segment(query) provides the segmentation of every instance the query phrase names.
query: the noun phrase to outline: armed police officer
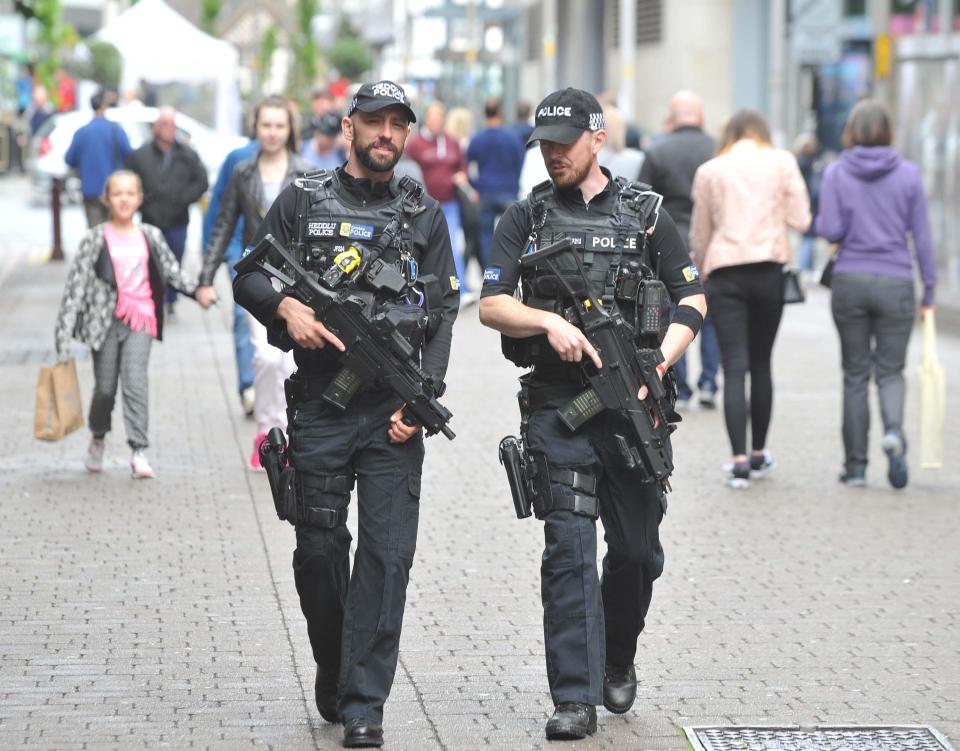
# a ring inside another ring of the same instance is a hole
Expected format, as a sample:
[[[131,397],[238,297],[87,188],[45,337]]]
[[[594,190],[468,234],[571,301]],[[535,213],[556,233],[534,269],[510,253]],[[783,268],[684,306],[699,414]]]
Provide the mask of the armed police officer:
[[[265,325],[277,346],[293,346],[298,371],[286,384],[290,439],[287,454],[296,474],[292,486],[297,495],[296,548],[293,559],[295,580],[317,668],[314,696],[323,719],[344,724],[344,747],[382,746],[382,713],[394,679],[407,583],[416,545],[424,445],[421,427],[404,412],[401,398],[377,381],[337,408],[330,389],[340,395],[344,342],[319,320],[315,310],[294,296],[276,292],[266,271],[258,267],[235,278],[235,299]],[[396,304],[396,290],[416,290],[411,311],[400,305],[399,320],[413,314],[413,325],[403,330],[415,349],[422,344],[421,368],[433,384],[443,384],[460,294],[446,222],[439,206],[414,180],[393,176],[411,125],[416,119],[403,89],[387,80],[361,86],[341,122],[350,155],[343,167],[309,173],[281,192],[257,231],[257,241],[272,235],[282,246],[295,248],[303,269],[353,285],[349,275],[355,266],[370,270],[358,281],[355,301],[361,308]],[[350,493],[356,482],[359,536],[352,573],[348,570],[351,535],[346,526]],[[277,252],[270,256],[275,268],[284,265]]]
[[[679,419],[672,409],[653,409],[653,400],[669,401],[660,378],[695,338],[707,308],[698,273],[669,215],[659,208],[660,198],[645,186],[614,179],[596,160],[606,138],[601,107],[590,93],[570,88],[549,94],[538,106],[530,142],[538,141],[551,180],[536,186],[526,200],[510,206],[497,227],[490,265],[486,268],[480,310],[481,322],[503,333],[504,356],[532,370],[521,378],[521,492],[530,491],[534,513],[545,525],[541,577],[547,673],[555,711],[545,727],[548,740],[580,739],[596,731],[596,704],[616,713],[628,712],[636,696],[635,654],[656,579],[662,572],[664,558],[659,536],[672,462],[666,421]],[[629,363],[603,361],[616,356],[615,337],[600,352],[590,339],[595,333],[606,335],[629,324],[630,363],[645,362],[636,372],[650,375],[648,382],[637,379],[622,398],[638,409],[608,409],[606,387]],[[596,518],[602,519],[607,547],[601,580],[597,575]],[[563,244],[567,257],[553,252],[562,239],[573,245],[573,253]],[[672,323],[667,319],[670,299],[679,305]],[[655,463],[644,452],[660,445]],[[636,437],[638,428],[649,433],[642,441]]]

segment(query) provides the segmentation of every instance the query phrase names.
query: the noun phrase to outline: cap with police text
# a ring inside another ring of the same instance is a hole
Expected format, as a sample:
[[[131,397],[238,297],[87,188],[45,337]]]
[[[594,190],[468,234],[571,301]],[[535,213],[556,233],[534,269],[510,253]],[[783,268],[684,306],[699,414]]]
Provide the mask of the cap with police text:
[[[416,122],[416,118],[403,88],[390,81],[384,80],[374,83],[365,83],[359,89],[347,109],[347,116],[351,115],[358,109],[364,112],[371,113],[389,106],[400,106],[405,112],[410,123]]]
[[[565,144],[573,143],[584,131],[596,131],[604,128],[604,121],[602,109],[594,96],[585,91],[572,88],[567,88],[547,95],[537,107],[535,118],[535,127],[527,141],[528,145],[540,139]]]

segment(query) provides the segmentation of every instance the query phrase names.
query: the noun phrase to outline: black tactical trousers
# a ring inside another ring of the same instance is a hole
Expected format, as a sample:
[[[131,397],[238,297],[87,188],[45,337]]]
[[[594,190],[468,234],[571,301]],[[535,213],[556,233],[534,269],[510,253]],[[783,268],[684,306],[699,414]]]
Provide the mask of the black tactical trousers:
[[[325,671],[339,674],[338,709],[342,719],[363,718],[379,724],[395,675],[407,583],[416,545],[422,463],[424,454],[422,433],[403,444],[390,444],[387,435],[390,415],[400,407],[400,401],[390,392],[375,391],[357,394],[343,413],[319,399],[299,402],[288,410],[291,456],[303,483],[305,505],[339,510],[349,505],[349,493],[326,492],[326,478],[346,475],[356,478],[358,533],[352,575],[349,571],[350,534],[346,526],[322,528],[297,525],[293,565],[296,585],[316,663]]]
[[[569,511],[552,511],[544,519],[545,548],[542,559],[541,579],[547,671],[553,703],[576,702],[601,705],[604,663],[619,667],[633,665],[637,642],[651,601],[653,581],[663,572],[664,556],[658,535],[666,501],[655,484],[641,483],[636,472],[627,469],[614,441],[614,434],[630,435],[626,421],[614,412],[603,412],[572,434],[561,422],[555,410],[560,401],[542,406],[531,413],[527,437],[529,451],[545,453],[550,465],[596,475],[607,552],[603,559],[603,579],[598,578],[596,524],[592,518]],[[572,488],[553,482],[552,494],[571,495]]]

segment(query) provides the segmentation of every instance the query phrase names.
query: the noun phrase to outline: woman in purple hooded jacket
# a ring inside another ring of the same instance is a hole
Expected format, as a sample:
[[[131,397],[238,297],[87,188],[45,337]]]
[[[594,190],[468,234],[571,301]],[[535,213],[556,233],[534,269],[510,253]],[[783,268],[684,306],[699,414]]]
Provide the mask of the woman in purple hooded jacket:
[[[902,159],[893,148],[890,122],[884,108],[867,99],[857,104],[849,116],[843,136],[844,150],[838,160],[827,168],[822,182],[816,233],[839,246],[832,280],[832,314],[840,337],[843,375],[843,436],[846,462],[839,481],[851,486],[865,486],[869,421],[868,387],[872,369],[875,373],[884,432],[882,447],[889,461],[888,480],[895,489],[907,485],[906,444],[902,427],[905,395],[904,367],[907,347],[916,314],[914,287],[914,254],[923,281],[923,295],[920,310],[921,317],[934,308],[936,268],[927,211],[927,204],[919,167]],[[912,237],[914,253],[908,243],[908,235]]]

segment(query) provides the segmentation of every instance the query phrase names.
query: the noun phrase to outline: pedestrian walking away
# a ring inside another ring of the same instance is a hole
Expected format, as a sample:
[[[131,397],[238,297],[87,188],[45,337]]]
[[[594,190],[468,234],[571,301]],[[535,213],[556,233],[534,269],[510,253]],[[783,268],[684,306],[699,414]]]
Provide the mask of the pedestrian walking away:
[[[749,488],[750,479],[763,477],[773,469],[775,459],[765,447],[773,406],[772,351],[783,310],[783,267],[791,258],[788,228],[803,232],[810,223],[809,201],[801,173],[791,152],[773,148],[767,126],[760,114],[742,109],[724,127],[719,155],[699,167],[694,178],[690,246],[702,272],[720,346],[724,375],[724,418],[734,459],[724,468],[726,484],[735,489]],[[747,421],[746,374],[750,372],[750,418],[752,451],[748,457],[746,446]]]
[[[107,221],[108,213],[102,198],[107,177],[124,166],[124,162],[131,152],[131,147],[126,133],[118,124],[107,119],[105,115],[107,108],[115,103],[115,93],[104,89],[93,95],[90,101],[94,114],[92,120],[75,132],[64,158],[66,164],[78,170],[80,177],[86,217],[90,228]]]
[[[297,154],[295,119],[290,103],[285,98],[273,96],[262,100],[255,109],[254,130],[259,146],[251,158],[236,166],[231,176],[210,238],[197,292],[197,300],[207,308],[217,299],[212,286],[215,274],[223,261],[238,222],[243,217],[245,245],[249,246],[256,229],[280,192],[309,167]],[[292,354],[280,350],[268,343],[267,331],[255,317],[248,315],[248,327],[253,348],[253,416],[258,428],[248,463],[250,470],[261,471],[259,449],[271,427],[276,426],[286,429],[286,408],[283,383],[295,368]]]
[[[131,470],[133,478],[152,478],[154,472],[145,455],[148,444],[148,364],[152,341],[163,339],[163,288],[169,284],[192,298],[195,286],[182,277],[177,261],[158,228],[148,224],[136,225],[133,218],[143,199],[140,178],[133,172],[121,170],[107,178],[103,200],[108,210],[109,220],[89,230],[82,239],[69,271],[55,329],[55,345],[60,361],[69,357],[70,338],[76,338],[92,349],[95,381],[89,416],[89,427],[92,434],[85,461],[86,470],[95,473],[102,471],[105,449],[105,435],[110,432],[118,381],[122,389],[124,420],[128,444],[131,449]]]
[[[178,142],[174,108],[164,107],[159,110],[157,118],[152,126],[153,139],[131,153],[126,162],[128,168],[138,174],[144,187],[144,199],[140,210],[143,221],[159,228],[178,261],[182,262],[186,242],[190,205],[199,200],[207,190],[208,182],[206,171],[197,154],[189,145]],[[166,294],[167,315],[173,314],[177,291],[169,288]]]
[[[512,131],[503,126],[502,103],[498,97],[489,97],[484,103],[485,127],[473,136],[467,149],[466,159],[471,171],[471,181],[479,196],[479,210],[478,223],[480,264],[484,269],[489,262],[496,222],[510,204],[517,199],[520,175],[525,155],[525,147]]]
[[[663,571],[664,557],[658,529],[667,505],[662,485],[629,457],[624,437],[632,430],[625,410],[602,409],[573,432],[557,411],[586,389],[588,376],[604,364],[583,330],[563,317],[578,303],[553,277],[544,275],[538,266],[521,266],[522,255],[564,239],[571,240],[590,280],[589,301],[630,321],[630,358],[652,355],[658,364],[649,371],[659,391],[660,380],[700,329],[707,306],[697,272],[669,214],[659,208],[660,197],[601,168],[596,158],[606,139],[601,107],[590,93],[570,88],[550,94],[539,104],[530,140],[538,142],[551,179],[535,187],[526,200],[511,205],[498,225],[480,303],[480,321],[504,334],[503,351],[516,364],[533,369],[521,378],[521,434],[528,485],[536,486],[532,510],[544,524],[545,541],[541,577],[547,674],[555,710],[545,726],[549,740],[578,739],[596,732],[596,706],[602,704],[613,713],[626,713],[636,697],[635,653],[651,600],[653,583]],[[597,570],[596,518],[603,521],[607,546],[600,580]],[[667,327],[669,299],[677,303],[678,313]],[[638,400],[646,400],[649,388],[631,385]],[[638,301],[657,295],[659,303],[649,308]],[[671,453],[668,437],[661,445],[666,456]],[[523,300],[513,297],[519,284]],[[648,331],[645,321],[660,322]]]
[[[339,370],[344,343],[317,318],[314,309],[272,287],[269,275],[258,268],[241,272],[234,282],[235,299],[256,317],[275,345],[293,349],[298,371],[286,383],[290,436],[288,454],[296,479],[296,548],[293,559],[294,576],[317,669],[314,694],[319,713],[329,722],[342,722],[344,747],[374,747],[383,744],[382,711],[394,681],[407,583],[416,547],[424,443],[420,426],[404,414],[402,400],[378,382],[367,386],[341,410],[323,398]],[[374,310],[391,311],[407,320],[432,321],[421,347],[420,367],[434,383],[441,384],[446,371],[453,326],[459,306],[457,279],[447,226],[440,206],[412,179],[393,174],[415,117],[403,89],[390,81],[362,84],[341,123],[350,151],[344,167],[312,172],[283,190],[255,234],[254,245],[268,235],[298,255],[298,262],[307,270],[352,284]],[[369,273],[351,275],[350,258],[368,258],[373,247],[382,249],[373,265],[396,279],[398,287],[421,289],[425,309],[372,280]],[[351,536],[346,525],[351,490],[357,485],[358,541],[350,571]],[[412,352],[422,344],[410,335]],[[275,250],[272,264],[282,265]]]
[[[908,482],[903,417],[906,385],[903,373],[907,348],[916,315],[914,288],[914,261],[907,235],[911,237],[923,286],[920,317],[933,311],[937,273],[921,171],[917,166],[902,159],[892,147],[892,131],[888,114],[879,103],[865,99],[852,110],[843,133],[844,150],[838,160],[826,168],[821,187],[817,233],[840,246],[833,269],[831,309],[840,340],[843,377],[843,406],[842,431],[845,455],[840,481],[850,486],[864,486],[867,462],[870,415],[868,392],[871,373],[877,382],[883,432],[882,445],[888,460],[888,482],[895,488],[904,488]]]
[[[639,182],[648,184],[663,197],[663,205],[673,218],[684,241],[689,242],[690,219],[693,207],[691,192],[694,176],[700,166],[714,156],[715,141],[703,131],[705,117],[701,97],[694,92],[682,90],[675,93],[670,99],[667,120],[668,132],[646,152],[646,157],[640,170]],[[700,406],[710,409],[715,406],[721,355],[712,316],[706,315],[700,334],[701,372],[697,382]],[[678,381],[678,408],[684,407],[694,395],[687,374],[686,356],[682,356],[674,366]]]
[[[235,357],[237,368],[237,390],[242,408],[246,417],[254,417],[254,400],[253,345],[250,332],[249,315],[241,306],[233,304],[233,328]],[[209,201],[203,221],[203,245],[205,249],[210,247],[210,239],[218,217],[222,200],[234,170],[237,165],[251,158],[259,148],[258,141],[254,138],[248,143],[230,152],[225,158],[211,192]],[[232,280],[235,276],[234,265],[240,258],[243,251],[244,220],[241,215],[237,221],[236,229],[230,239],[224,254],[224,259]]]

